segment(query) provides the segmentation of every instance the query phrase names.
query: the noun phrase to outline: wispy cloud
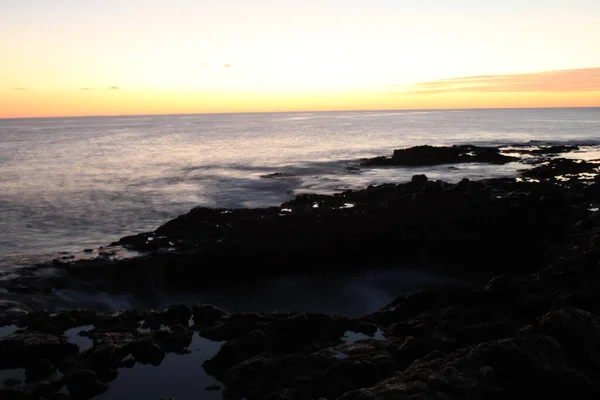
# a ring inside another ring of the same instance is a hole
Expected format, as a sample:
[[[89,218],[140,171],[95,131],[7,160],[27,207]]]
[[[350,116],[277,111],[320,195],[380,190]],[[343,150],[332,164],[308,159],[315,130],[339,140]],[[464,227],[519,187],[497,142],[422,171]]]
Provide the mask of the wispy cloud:
[[[108,89],[111,90],[120,90],[120,87],[116,86],[112,86]]]
[[[412,94],[430,94],[456,92],[476,92],[480,93],[507,92],[571,92],[600,91],[600,68],[580,69],[548,71],[535,73],[472,76],[417,83],[408,87],[403,91],[395,93]]]
[[[223,64],[223,68],[231,68],[232,66],[232,64],[226,63],[227,64]]]
[[[80,88],[80,90],[87,91],[95,90],[93,89],[95,88],[86,87],[82,87],[84,88]]]
[[[12,88],[12,90],[17,91],[27,91],[28,89],[29,88],[21,87],[15,87],[17,88]]]

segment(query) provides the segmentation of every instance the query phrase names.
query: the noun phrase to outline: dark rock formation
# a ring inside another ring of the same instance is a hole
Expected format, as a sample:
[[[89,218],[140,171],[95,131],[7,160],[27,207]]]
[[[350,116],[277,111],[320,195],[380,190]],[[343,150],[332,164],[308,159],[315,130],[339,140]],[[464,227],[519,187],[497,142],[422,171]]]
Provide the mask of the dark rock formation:
[[[5,368],[26,368],[31,365],[37,360],[46,359],[51,361],[55,360],[59,360],[70,354],[76,354],[78,350],[77,346],[68,342],[64,339],[53,335],[37,333],[22,333],[10,335],[0,339],[0,367]]]
[[[600,170],[600,165],[595,163],[578,160],[559,158],[545,163],[523,173],[524,177],[551,181],[555,182],[558,181],[562,182],[567,181],[571,181],[576,182],[583,178],[592,179],[597,175]],[[581,174],[590,174],[587,176],[581,176]]]
[[[99,380],[97,375],[93,370],[77,369],[73,369],[66,373],[64,379],[71,397],[77,399],[89,399],[99,394],[103,393],[108,389],[107,385]]]
[[[504,179],[477,181],[463,180],[456,184],[431,181],[419,174],[408,184],[385,184],[358,191],[348,191],[331,196],[302,195],[280,207],[232,210],[196,208],[151,232],[123,238],[116,244],[147,253],[133,259],[77,261],[55,265],[72,279],[82,280],[105,292],[134,294],[142,299],[152,299],[157,290],[190,290],[317,271],[348,270],[376,265],[420,264],[424,266],[443,265],[445,274],[461,276],[467,273],[474,277],[489,278],[497,274],[537,270],[552,258],[552,247],[561,248],[567,225],[577,221],[588,205],[585,196],[592,196],[584,186],[569,188]],[[174,309],[172,318],[185,325],[188,311],[179,316]],[[520,264],[514,264],[514,254],[520,254]]]
[[[54,373],[55,369],[54,365],[50,361],[46,359],[38,359],[31,364],[25,371],[27,381],[36,381],[47,377]]]
[[[456,145],[448,147],[439,147],[426,145],[394,150],[392,157],[380,157],[364,160],[360,165],[367,166],[421,166],[447,164],[462,163],[480,163],[503,164],[510,162],[518,161],[520,158],[503,155],[498,148],[490,147],[482,147],[470,145]]]

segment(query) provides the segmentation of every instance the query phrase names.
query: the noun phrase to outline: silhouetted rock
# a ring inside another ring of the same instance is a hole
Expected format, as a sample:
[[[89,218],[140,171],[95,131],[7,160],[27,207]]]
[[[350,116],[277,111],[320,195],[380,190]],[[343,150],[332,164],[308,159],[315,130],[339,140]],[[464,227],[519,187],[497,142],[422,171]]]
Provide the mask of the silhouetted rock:
[[[598,164],[593,163],[580,160],[558,158],[549,161],[532,169],[528,170],[523,173],[523,177],[545,180],[560,181],[562,182],[572,180],[576,182],[582,178],[581,174],[591,174],[587,179],[591,179],[598,174]]]
[[[225,320],[229,315],[229,314],[222,310],[212,305],[196,303],[192,305],[193,319],[195,328],[209,327],[214,325],[218,322]]]
[[[25,371],[27,381],[36,381],[47,377],[54,373],[55,369],[54,365],[50,361],[46,359],[38,359],[31,364]]]
[[[0,367],[8,368],[13,367],[27,367],[37,360],[42,359],[55,360],[64,358],[67,354],[77,354],[78,348],[76,345],[69,343],[64,339],[53,335],[37,333],[21,333],[10,335],[0,339]]]
[[[366,166],[418,166],[476,162],[480,163],[503,164],[519,160],[519,158],[510,156],[503,155],[498,148],[488,147],[482,147],[470,145],[456,145],[448,147],[439,147],[426,145],[394,150],[392,157],[378,157],[364,160],[361,165]]]
[[[0,388],[0,398],[4,400],[35,400],[35,396],[31,392],[23,391],[18,389],[6,388]]]
[[[99,380],[96,373],[92,370],[74,369],[65,374],[64,380],[65,380],[67,387],[72,398],[77,399],[89,399],[99,394],[103,393],[108,389],[107,385]]]

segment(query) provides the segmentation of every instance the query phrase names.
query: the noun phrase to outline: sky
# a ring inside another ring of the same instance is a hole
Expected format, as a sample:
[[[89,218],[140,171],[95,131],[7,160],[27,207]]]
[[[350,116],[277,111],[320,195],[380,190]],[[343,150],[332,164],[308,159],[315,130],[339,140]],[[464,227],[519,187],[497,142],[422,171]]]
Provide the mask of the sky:
[[[600,1],[596,0],[301,0],[169,0],[1,0],[0,5],[0,117],[21,117],[319,110],[600,106]]]

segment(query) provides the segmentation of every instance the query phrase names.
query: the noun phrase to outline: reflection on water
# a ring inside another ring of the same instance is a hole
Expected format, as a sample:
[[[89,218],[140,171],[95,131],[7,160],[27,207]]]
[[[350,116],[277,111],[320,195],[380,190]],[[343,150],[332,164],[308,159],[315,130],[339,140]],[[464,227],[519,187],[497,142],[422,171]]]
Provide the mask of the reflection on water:
[[[94,399],[105,400],[156,399],[173,397],[178,400],[194,400],[201,399],[214,400],[221,399],[221,390],[206,390],[207,386],[221,387],[221,383],[205,373],[202,364],[216,354],[220,348],[222,342],[216,342],[206,339],[195,334],[189,347],[190,354],[179,355],[171,353],[167,354],[159,366],[136,364],[132,367],[119,369],[119,375],[114,381],[110,382],[108,391]],[[77,344],[82,352],[92,347],[92,340],[79,334],[80,332],[94,328],[92,326],[82,326],[70,329],[65,332],[69,342]],[[0,369],[0,388],[4,386],[4,382],[9,379],[14,380],[25,381],[25,369]],[[0,327],[0,339],[17,331],[16,325]],[[65,388],[61,392],[67,392]]]
[[[4,383],[8,380],[12,380],[25,381],[26,378],[25,373],[25,369],[20,368],[16,369],[0,369],[0,388],[3,386],[11,386]]]
[[[350,331],[346,331],[343,336],[342,340],[344,344],[351,344],[361,340],[367,340],[371,339],[378,340],[384,340],[383,332],[379,328],[372,337],[365,334],[357,332]]]
[[[221,343],[208,340],[195,334],[189,349],[192,353],[184,355],[167,354],[159,366],[137,364],[130,368],[119,368],[119,376],[109,384],[108,392],[94,398],[100,400],[160,399],[173,397],[177,400],[195,400],[199,399],[218,400],[222,398],[221,391],[207,391],[206,387],[213,385],[221,386],[220,382],[206,374],[202,366],[204,361],[214,356],[220,348]]]
[[[0,338],[10,335],[14,333],[19,329],[17,326],[13,325],[8,325],[0,327]]]
[[[87,326],[83,326],[69,329],[64,333],[67,338],[68,342],[75,344],[79,347],[79,351],[83,352],[93,347],[93,340],[87,337],[79,335],[81,332],[91,330],[95,328],[92,324]]]

